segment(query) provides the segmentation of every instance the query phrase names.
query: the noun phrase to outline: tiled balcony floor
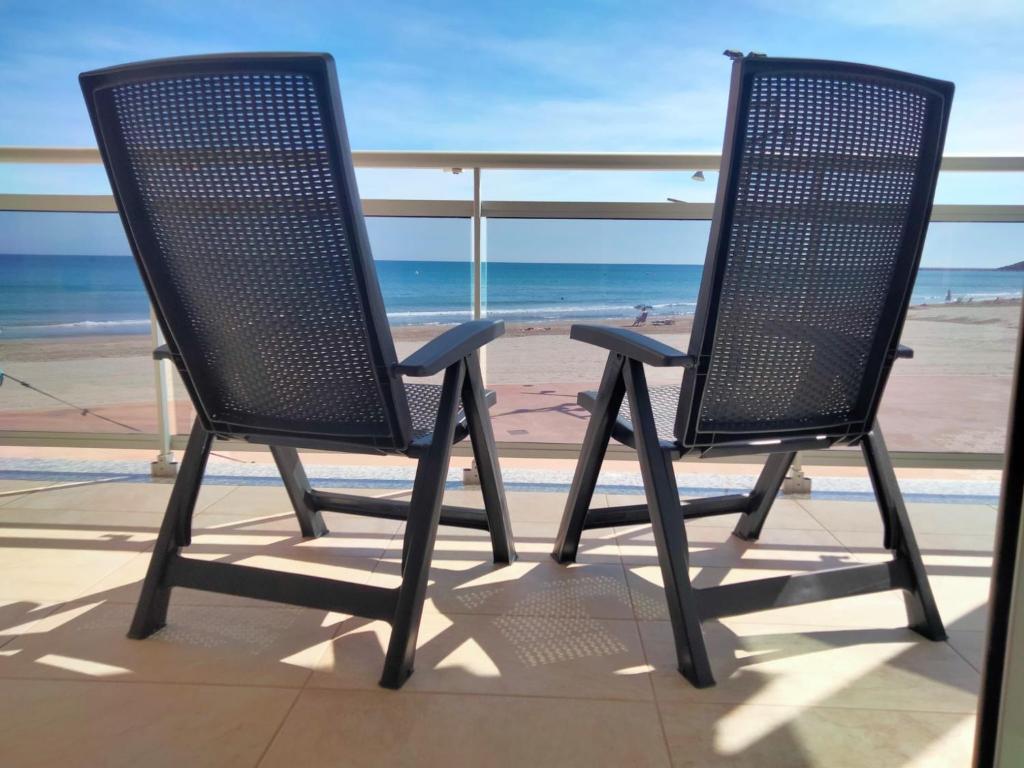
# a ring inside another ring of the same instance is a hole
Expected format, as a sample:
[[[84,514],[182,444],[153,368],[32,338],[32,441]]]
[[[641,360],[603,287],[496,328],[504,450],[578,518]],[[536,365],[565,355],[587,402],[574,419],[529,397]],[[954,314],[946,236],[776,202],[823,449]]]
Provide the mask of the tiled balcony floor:
[[[388,626],[370,620],[176,589],[166,629],[145,642],[124,636],[170,486],[111,483],[29,492],[38,482],[0,482],[0,763],[7,766],[631,765],[727,766],[960,766],[969,765],[996,510],[984,505],[911,504],[911,512],[950,640],[931,644],[905,629],[902,598],[890,593],[772,611],[711,623],[706,633],[719,686],[697,692],[677,673],[650,527],[641,526],[588,533],[578,565],[561,568],[548,558],[564,496],[523,492],[509,497],[520,560],[506,569],[492,566],[484,534],[441,528],[414,676],[399,693],[377,688]],[[401,545],[400,524],[329,514],[330,536],[313,542],[300,539],[283,491],[272,487],[209,486],[201,493],[193,555],[387,585],[396,584]],[[688,525],[698,586],[878,559],[881,529],[871,503],[779,500],[760,543],[746,545],[728,536],[733,518],[701,519]],[[479,504],[473,491],[452,491],[450,503]]]

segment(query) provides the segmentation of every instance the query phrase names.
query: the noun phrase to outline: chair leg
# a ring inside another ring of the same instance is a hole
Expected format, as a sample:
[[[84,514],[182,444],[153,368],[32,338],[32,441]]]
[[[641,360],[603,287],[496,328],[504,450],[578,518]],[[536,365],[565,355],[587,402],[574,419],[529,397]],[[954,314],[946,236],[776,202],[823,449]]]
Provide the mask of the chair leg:
[[[296,449],[284,446],[271,446],[270,449],[293,507],[303,537],[316,538],[325,535],[328,531],[320,511],[311,504],[312,489]]]
[[[427,454],[418,462],[403,545],[403,575],[392,625],[392,630],[380,685],[387,688],[398,689],[412,673],[417,638],[427,586],[430,564],[440,518],[443,495],[449,462],[465,368],[463,361],[446,369],[437,419]]]
[[[596,403],[588,425],[552,554],[553,559],[560,563],[574,562],[599,475],[625,391],[622,374],[624,358],[613,353],[608,359],[599,389]]]
[[[171,588],[165,585],[165,576],[168,563],[190,540],[191,521],[213,439],[212,435],[205,430],[197,418],[191,432],[182,463],[179,470],[154,549],[140,595],[128,636],[134,639],[143,639],[165,626]]]
[[[689,577],[688,546],[684,525],[684,519],[670,453],[660,446],[642,364],[631,360],[625,364],[625,380],[640,465],[674,634],[679,670],[695,687],[702,688],[715,685],[703,635],[695,592]]]
[[[862,450],[885,527],[884,545],[909,564],[914,582],[913,590],[903,591],[910,628],[930,640],[946,640],[946,633],[937,607],[886,445],[877,421],[862,442]]]
[[[490,417],[485,398],[483,380],[478,357],[475,352],[466,358],[466,372],[462,389],[462,403],[468,425],[473,452],[480,478],[481,487],[495,563],[508,564],[514,561],[516,557],[507,501]]]
[[[795,458],[796,453],[777,453],[769,456],[750,496],[749,507],[740,517],[732,534],[739,538],[749,541],[758,539],[767,517],[791,464]]]

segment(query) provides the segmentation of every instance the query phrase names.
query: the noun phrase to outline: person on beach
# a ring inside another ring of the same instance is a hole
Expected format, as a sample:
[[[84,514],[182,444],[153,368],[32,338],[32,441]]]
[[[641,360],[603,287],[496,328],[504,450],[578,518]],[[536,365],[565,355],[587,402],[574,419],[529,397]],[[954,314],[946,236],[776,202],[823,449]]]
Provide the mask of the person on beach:
[[[644,325],[646,323],[648,316],[648,312],[646,309],[641,311],[639,315],[635,319],[631,327],[636,327]]]
[[[953,297],[951,289],[948,289],[945,301],[948,303],[952,302]]]

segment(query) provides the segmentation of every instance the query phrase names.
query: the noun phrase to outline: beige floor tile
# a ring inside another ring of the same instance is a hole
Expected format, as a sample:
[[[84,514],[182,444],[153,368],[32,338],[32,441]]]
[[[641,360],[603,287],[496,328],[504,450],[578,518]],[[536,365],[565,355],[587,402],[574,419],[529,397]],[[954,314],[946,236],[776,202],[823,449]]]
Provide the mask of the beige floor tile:
[[[378,691],[333,691],[308,689],[303,691],[261,764],[262,768],[305,766],[462,766],[484,765],[498,768],[552,765],[587,768],[595,766],[666,766],[668,760],[654,705],[649,702],[615,702],[516,697],[453,695]]]
[[[293,519],[280,522],[248,522],[244,524],[226,524],[207,527],[193,534],[193,546],[200,551],[230,547],[231,551],[240,554],[257,551],[262,547],[271,546],[298,554],[319,552],[325,557],[362,557],[381,558],[393,543],[393,532],[361,530],[359,524],[351,525],[346,521],[331,528],[326,535],[316,538],[303,538]]]
[[[93,528],[113,528],[126,531],[158,531],[164,513],[155,511],[128,513],[114,509],[96,510],[60,509],[42,509],[26,508],[16,505],[0,506],[0,526],[36,525],[41,527],[50,526],[59,527],[73,525],[86,529]]]
[[[565,494],[509,494],[520,560],[507,568],[492,564],[487,532],[448,528],[440,531],[414,675],[399,694],[376,688],[390,629],[385,623],[191,590],[174,590],[168,629],[143,642],[124,638],[170,489],[166,484],[119,483],[0,497],[0,675],[5,693],[24,690],[30,716],[0,696],[0,741],[43,764],[80,764],[255,764],[303,682],[310,683],[268,754],[267,764],[637,764],[666,764],[665,730],[678,765],[921,766],[967,764],[988,597],[992,509],[975,505],[910,505],[950,643],[930,643],[907,631],[902,595],[892,592],[762,612],[707,624],[718,687],[698,692],[678,676],[651,528],[646,526],[586,531],[577,565],[561,567],[550,559]],[[327,513],[328,538],[302,540],[284,490],[278,486],[208,486],[201,497],[191,556],[388,586],[397,586],[402,523]],[[880,560],[878,513],[872,503],[778,500],[760,542],[747,544],[728,536],[736,516],[691,521],[688,526],[697,587]],[[448,492],[447,503],[483,507],[477,489]],[[834,538],[817,521],[842,523]],[[655,694],[664,715],[659,725],[650,699]],[[359,495],[395,495],[378,489],[357,489]],[[636,503],[643,498],[615,497],[611,503]]]
[[[0,510],[0,545],[26,545],[30,542],[72,545],[79,541],[84,548],[89,542],[103,542],[105,550],[151,549],[156,540],[163,518],[163,512],[130,513],[107,510],[40,510],[7,507]],[[293,515],[268,515],[248,517],[215,513],[196,514],[192,522],[196,546],[202,548],[215,541],[226,547],[233,539],[240,549],[262,544],[303,541]],[[354,548],[364,548],[376,555],[380,554],[391,538],[391,527],[384,527],[379,534],[353,530],[351,543]],[[338,546],[344,531],[360,528],[358,522],[354,525],[345,525],[342,533],[332,532],[332,542],[324,546]]]
[[[447,614],[470,614],[633,619],[630,597],[622,567],[616,564],[586,563],[562,566],[550,559],[534,561],[519,560],[511,565],[501,566],[475,560],[455,560],[435,558],[432,564],[426,602],[426,610]],[[381,562],[369,582],[386,588],[400,585],[399,560],[391,559]]]
[[[925,565],[934,571],[951,575],[978,576],[988,575],[992,565],[993,536],[984,534],[943,534],[914,532]],[[836,531],[833,536],[845,545],[859,562],[881,562],[892,558],[891,552],[883,548],[880,532],[856,531]]]
[[[415,665],[416,670],[402,691],[553,696],[571,695],[577,698],[651,700],[652,691],[635,621],[605,620],[577,617],[452,615],[425,613],[421,627]],[[387,623],[353,619],[340,625],[340,632],[318,665],[320,669],[310,680],[309,686],[373,689],[380,675],[391,630]]]
[[[733,536],[730,528],[704,526],[687,528],[691,564],[698,566],[740,567],[806,570],[838,567],[856,562],[843,545],[827,531],[810,529],[766,528],[758,541],[747,542]],[[646,525],[615,529],[620,554],[624,563],[635,564],[657,564],[657,553],[652,527]]]
[[[991,580],[988,575],[973,577],[946,575],[929,566],[929,579],[939,610],[947,629],[978,631],[985,631],[987,627]]]
[[[793,499],[778,498],[774,503],[767,524],[774,528],[787,529],[822,530],[822,525]],[[698,527],[734,528],[739,518],[739,514],[732,514],[692,519],[686,523],[688,529]],[[645,497],[641,495],[631,495],[609,494],[607,497],[609,506],[631,505],[645,503]]]
[[[0,600],[0,649],[15,638],[31,630],[38,622],[53,613],[62,604],[58,602],[41,603],[33,601],[11,600]]]
[[[121,514],[121,521],[111,520],[106,524],[88,519],[93,513],[77,511],[73,514],[67,511],[23,510],[9,510],[10,516],[0,515],[0,548],[43,547],[111,551],[140,551],[153,545],[157,538],[158,526],[151,524],[137,525],[124,525],[125,514]]]
[[[293,508],[284,488],[279,485],[232,486],[228,492],[204,507],[203,512],[229,515],[256,516],[277,514],[288,515],[293,514]]]
[[[507,493],[507,499],[510,516],[513,526],[519,523],[548,523],[557,526],[562,516],[566,501],[566,492],[527,492],[525,493]],[[479,489],[447,490],[444,497],[445,504],[478,508],[483,508],[483,500]],[[593,506],[604,506],[605,498],[603,494],[595,494]]]
[[[0,496],[4,496],[10,493],[15,493],[30,489],[45,487],[55,484],[55,481],[24,479],[0,479]]]
[[[668,622],[641,622],[640,629],[648,662],[655,667],[653,678],[658,701],[691,701],[696,707],[710,702],[757,705],[820,706],[866,709],[884,708],[974,713],[980,675],[946,643],[929,641],[907,629],[839,629],[824,627],[748,624],[733,621],[705,623],[704,634],[717,686],[703,690],[696,689],[679,674],[671,626]]]
[[[248,561],[247,564],[293,572],[343,579],[357,583],[366,583],[377,565],[376,559],[368,557],[342,556],[323,548],[307,548],[300,546],[254,548],[238,553],[225,553],[224,548],[210,547],[203,555],[190,550],[188,556],[234,562]],[[79,601],[102,601],[135,605],[151,559],[151,552],[144,552],[98,581],[78,596]],[[272,603],[213,592],[180,588],[174,588],[171,605],[226,606],[274,606]],[[263,563],[254,562],[253,558],[263,558]]]
[[[976,670],[981,672],[984,663],[986,632],[982,631],[960,630],[947,630],[949,636],[948,643]]]
[[[582,535],[576,557],[576,563],[621,563],[620,551],[616,532],[614,528],[585,530]],[[558,532],[558,525],[552,524],[520,523],[513,527],[518,549],[521,536],[524,541],[520,557],[533,560],[541,560],[550,559]]]
[[[46,678],[301,687],[330,640],[339,617],[319,611],[283,607],[171,606],[166,627],[146,640],[131,640],[125,636],[133,614],[133,605],[93,603],[73,608],[60,608],[41,622],[49,627],[47,632],[33,628],[4,647],[8,654],[0,658],[0,678]]]
[[[173,486],[168,483],[144,482],[136,483],[108,482],[77,487],[59,488],[21,496],[16,501],[5,506],[25,509],[48,510],[116,511],[127,513],[142,512],[164,512]],[[202,509],[231,492],[235,486],[205,485],[200,492],[197,508]]]
[[[981,504],[932,503],[908,502],[907,507],[915,533],[994,535],[997,513],[992,506]],[[798,503],[826,528],[833,531],[881,531],[883,526],[875,501],[853,501],[805,500]]]
[[[901,593],[894,591],[793,606],[743,615],[750,623],[786,624],[801,624],[821,626],[870,628],[897,628],[906,626],[906,614]],[[668,612],[659,565],[626,565],[626,576],[636,617],[641,620],[661,621],[668,620]],[[699,588],[792,574],[798,569],[777,570],[747,567],[739,568],[706,567],[691,568],[692,583]]]
[[[489,532],[480,530],[440,526],[433,556],[439,559],[452,557],[473,558],[482,561],[491,561],[493,557]],[[550,561],[558,529],[557,523],[513,522],[511,528],[518,559],[528,561]],[[577,555],[577,562],[620,564],[619,550],[613,529],[585,531]],[[402,545],[402,532],[400,531],[392,543],[389,556],[397,557]]]
[[[25,497],[30,491],[35,492],[59,484],[53,481],[39,480],[0,480],[0,507],[13,503],[20,499]]]
[[[143,545],[123,545],[116,542],[111,550],[103,549],[104,543],[78,542],[40,542],[43,546],[13,546],[7,542],[0,546],[0,600],[20,600],[40,602],[62,601],[74,598],[99,580],[136,557]]]
[[[715,766],[742,768],[960,768],[971,763],[974,718],[963,714],[749,705],[707,705],[696,707],[690,702],[659,703],[663,723],[674,766],[681,768],[709,768]]]
[[[48,768],[59,765],[86,768],[116,768],[200,766],[255,766],[298,693],[294,690],[265,688],[24,680],[5,680],[0,698],[0,737],[6,765],[22,768]]]
[[[368,518],[342,514],[324,513],[324,521],[330,534],[335,537],[350,536],[354,540],[359,539],[383,541],[386,545],[397,532],[401,524],[395,521]],[[294,515],[290,513],[233,517],[235,522],[223,525],[226,529],[233,526],[252,531],[268,531],[288,534],[293,540],[301,540],[301,536],[298,523]],[[199,520],[201,522],[211,514],[206,512]],[[217,526],[205,525],[209,528]]]

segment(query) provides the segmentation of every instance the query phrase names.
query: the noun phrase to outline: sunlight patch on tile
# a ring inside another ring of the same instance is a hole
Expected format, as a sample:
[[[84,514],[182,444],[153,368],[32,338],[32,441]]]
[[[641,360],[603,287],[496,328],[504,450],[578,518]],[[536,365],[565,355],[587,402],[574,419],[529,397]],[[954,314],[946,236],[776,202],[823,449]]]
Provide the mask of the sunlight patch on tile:
[[[525,576],[531,571],[538,567],[538,563],[518,561],[510,565],[489,571],[456,587],[455,591],[485,587],[489,585],[513,582]]]
[[[41,634],[52,631],[102,605],[104,601],[101,601],[74,607],[66,610],[59,610],[47,616],[18,625],[0,630],[0,636],[17,635]]]
[[[285,657],[280,660],[282,663],[301,668],[312,670],[316,668],[319,662],[332,644],[332,640],[328,639],[318,643],[311,645]]]
[[[614,670],[613,674],[622,676],[641,675],[648,674],[654,671],[655,668],[651,665],[647,664],[643,664],[625,668]]]
[[[288,541],[291,537],[287,535],[274,535],[236,532],[229,534],[218,534],[202,533],[194,534],[192,538],[192,544],[202,546],[264,546]]]
[[[942,765],[949,761],[951,754],[955,754],[961,745],[973,743],[976,724],[976,718],[972,716],[967,716],[927,745],[907,763],[903,768],[931,768],[931,766]]]
[[[476,677],[493,678],[501,677],[501,671],[484,649],[470,636],[462,642],[447,656],[435,665],[435,670],[458,669]]]
[[[229,528],[237,528],[242,526],[292,518],[294,515],[290,513],[281,513],[279,514],[271,514],[239,519],[212,525],[204,526],[205,530],[215,530]]]
[[[716,753],[726,755],[739,755],[761,741],[770,738],[773,733],[787,728],[797,720],[802,710],[796,707],[783,706],[748,708],[744,705],[724,714],[715,724],[714,743]],[[758,717],[752,717],[751,712],[756,712]]]
[[[36,663],[75,673],[98,678],[114,677],[122,675],[129,675],[133,672],[126,668],[100,662],[51,653],[36,659]]]

